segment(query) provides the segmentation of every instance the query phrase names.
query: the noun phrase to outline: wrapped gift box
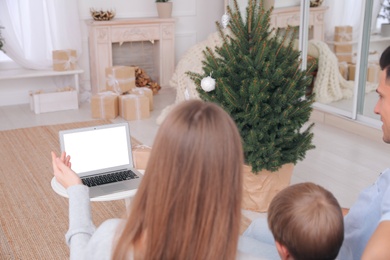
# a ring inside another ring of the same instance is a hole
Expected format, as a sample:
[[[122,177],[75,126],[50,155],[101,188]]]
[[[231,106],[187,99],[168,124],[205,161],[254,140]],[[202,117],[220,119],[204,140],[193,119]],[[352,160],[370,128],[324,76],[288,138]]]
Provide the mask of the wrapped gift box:
[[[133,156],[133,160],[135,168],[138,169],[145,170],[148,162],[151,150],[152,149],[148,146],[142,145],[136,145],[132,150]]]
[[[127,92],[131,91],[131,89],[135,88],[135,67],[127,66],[114,66],[106,68],[105,72],[106,78],[106,89],[110,91],[113,91],[119,94],[123,94]]]
[[[153,91],[150,89],[146,87],[135,87],[137,88],[133,88],[131,92],[133,94],[141,95],[145,95],[149,100],[149,110],[152,111],[153,109]]]
[[[352,63],[353,61],[353,54],[351,53],[336,53],[336,56],[339,62],[345,62]]]
[[[368,82],[375,83],[379,83],[380,73],[380,67],[378,64],[374,63],[369,63],[367,67],[366,81]],[[349,64],[348,67],[348,75],[349,73],[348,79],[351,80],[355,80],[356,68],[356,64]]]
[[[348,80],[348,63],[346,62],[339,62],[338,66],[339,68],[340,73],[343,77],[344,79]]]
[[[367,81],[373,83],[379,83],[380,73],[381,72],[379,64],[375,63],[370,63],[368,64],[367,73]]]
[[[137,120],[147,118],[150,116],[149,103],[149,99],[144,95],[126,94],[124,95],[120,95],[119,98],[119,115],[126,120],[130,121],[133,120]]]
[[[353,49],[353,47],[351,43],[335,43],[334,46],[334,52],[337,53],[352,53]]]
[[[77,53],[76,50],[68,49],[66,50],[55,50],[52,52],[53,64],[53,70],[58,71],[76,70]]]
[[[352,41],[353,26],[335,26],[334,39],[335,42],[348,42]]]
[[[91,109],[92,117],[94,118],[113,119],[117,117],[119,112],[118,109],[118,94],[115,93],[110,91],[106,91],[108,92],[104,92],[96,94],[91,97]]]
[[[30,92],[30,109],[37,114],[48,112],[61,111],[65,110],[78,109],[78,94],[76,90],[70,87],[66,87],[66,88],[49,91],[42,91]]]
[[[356,66],[356,64],[355,64],[351,63],[353,64],[348,64],[348,80],[353,81],[355,80]]]

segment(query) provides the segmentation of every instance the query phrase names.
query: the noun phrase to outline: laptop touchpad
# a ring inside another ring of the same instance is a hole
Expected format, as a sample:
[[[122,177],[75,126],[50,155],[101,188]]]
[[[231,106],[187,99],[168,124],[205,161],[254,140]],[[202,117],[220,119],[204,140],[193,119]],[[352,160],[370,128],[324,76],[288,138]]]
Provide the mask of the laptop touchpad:
[[[121,191],[125,191],[129,189],[128,188],[126,185],[117,183],[114,185],[109,185],[100,187],[104,192],[109,193],[113,193]]]

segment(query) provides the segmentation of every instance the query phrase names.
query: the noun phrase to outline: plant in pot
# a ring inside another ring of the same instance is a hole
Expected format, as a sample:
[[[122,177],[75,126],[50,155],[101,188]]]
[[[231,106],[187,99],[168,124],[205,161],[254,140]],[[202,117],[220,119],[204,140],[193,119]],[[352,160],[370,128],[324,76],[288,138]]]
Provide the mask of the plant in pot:
[[[378,18],[381,18],[385,20],[387,22],[382,23],[381,26],[381,35],[385,37],[386,37],[390,36],[390,0],[386,0],[380,5],[382,6],[380,11],[378,15]]]
[[[245,159],[244,174],[244,191],[243,208],[254,211],[263,212],[267,211],[270,202],[277,192],[289,185],[294,165],[305,157],[307,151],[314,148],[312,142],[313,134],[311,130],[314,125],[308,123],[312,109],[313,95],[305,96],[306,90],[312,82],[311,69],[301,70],[300,52],[293,48],[293,43],[298,31],[294,28],[289,28],[285,30],[270,29],[270,15],[273,9],[265,11],[262,0],[250,0],[246,10],[245,20],[241,15],[237,0],[233,0],[234,10],[229,5],[226,10],[230,18],[227,26],[223,26],[217,21],[217,28],[223,41],[222,45],[212,48],[207,47],[203,52],[204,56],[202,73],[186,72],[194,82],[201,99],[217,103],[231,115],[237,126],[242,138]]]
[[[165,19],[166,18],[171,18],[172,12],[172,2],[171,2],[168,0],[156,0],[156,4],[159,18]]]

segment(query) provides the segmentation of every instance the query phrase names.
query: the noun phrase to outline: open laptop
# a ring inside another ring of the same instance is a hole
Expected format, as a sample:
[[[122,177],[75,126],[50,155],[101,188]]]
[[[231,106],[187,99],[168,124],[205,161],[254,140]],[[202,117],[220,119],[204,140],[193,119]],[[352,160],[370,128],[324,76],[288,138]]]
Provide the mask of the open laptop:
[[[142,179],[142,174],[134,168],[129,125],[126,121],[125,123],[121,123],[96,126],[59,131],[61,150],[66,152],[71,158],[71,167],[80,177],[84,184],[90,187],[89,193],[91,198],[102,196],[118,192],[137,189]]]

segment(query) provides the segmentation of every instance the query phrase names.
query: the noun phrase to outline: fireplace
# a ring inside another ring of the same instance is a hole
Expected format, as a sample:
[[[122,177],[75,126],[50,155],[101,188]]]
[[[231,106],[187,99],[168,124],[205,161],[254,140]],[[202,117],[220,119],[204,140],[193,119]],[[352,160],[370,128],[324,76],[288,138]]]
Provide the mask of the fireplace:
[[[136,66],[142,68],[150,76],[153,81],[160,82],[159,73],[159,41],[152,43],[149,41],[139,41],[135,42],[126,42],[122,44],[118,43],[112,43],[112,57],[114,66]]]
[[[163,87],[168,85],[174,70],[174,19],[142,18],[144,19],[115,19],[111,21],[96,21],[90,20],[87,22],[89,29],[89,50],[91,86],[92,94],[105,90],[105,68],[115,65],[135,65],[145,70],[151,78]]]

